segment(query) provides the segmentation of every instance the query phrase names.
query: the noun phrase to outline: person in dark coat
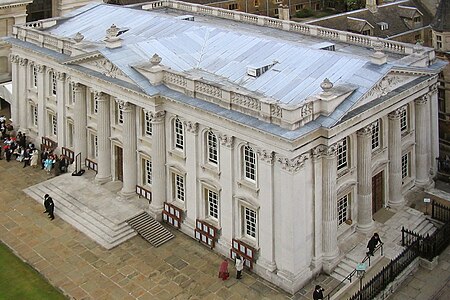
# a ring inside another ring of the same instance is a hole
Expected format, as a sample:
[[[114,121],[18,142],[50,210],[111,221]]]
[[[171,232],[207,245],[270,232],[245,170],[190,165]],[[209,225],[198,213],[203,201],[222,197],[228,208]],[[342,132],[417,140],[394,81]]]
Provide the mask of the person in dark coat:
[[[54,203],[51,197],[47,194],[45,194],[44,199],[44,205],[45,209],[44,213],[48,213],[49,216],[52,221],[54,218]]]
[[[368,255],[374,256],[374,251],[377,245],[382,243],[380,238],[379,237],[378,233],[374,233],[374,234],[369,241],[367,247],[370,250],[367,252],[367,256]]]
[[[323,292],[324,290],[320,285],[316,285],[315,288],[314,292],[313,293],[313,299],[315,300],[319,300],[324,298]]]

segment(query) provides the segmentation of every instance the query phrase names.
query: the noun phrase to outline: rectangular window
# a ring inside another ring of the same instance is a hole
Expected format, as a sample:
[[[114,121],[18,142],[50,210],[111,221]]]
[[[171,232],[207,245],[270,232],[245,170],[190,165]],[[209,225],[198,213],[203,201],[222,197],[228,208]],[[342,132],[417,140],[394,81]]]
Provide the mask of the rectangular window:
[[[75,88],[74,84],[70,83],[70,90],[69,103],[71,104],[75,103]]]
[[[51,131],[54,136],[58,135],[57,134],[57,115],[55,114],[50,114],[50,117]]]
[[[254,0],[254,5],[255,7],[259,7],[259,0]]]
[[[375,150],[379,148],[380,146],[380,123],[378,119],[377,121],[372,124],[372,150]]]
[[[38,125],[38,106],[33,104],[34,105],[31,105],[32,122],[34,122],[31,124],[35,127],[39,126]]]
[[[404,132],[408,130],[408,124],[407,107],[406,107],[401,111],[400,124],[401,132]]]
[[[56,95],[56,74],[57,73],[53,72],[51,74],[51,85],[52,95]]]
[[[73,122],[69,122],[68,120],[67,126],[68,125],[67,129],[68,134],[67,141],[68,147],[73,147],[74,128],[74,126]]]
[[[349,195],[347,194],[339,199],[338,202],[337,208],[338,210],[338,225],[340,225],[346,221],[347,221],[348,217],[349,205]]]
[[[338,143],[337,152],[337,170],[341,170],[347,168],[348,166],[348,157],[347,142],[347,138],[345,138]]]
[[[94,145],[94,157],[97,158],[98,156],[98,136],[96,135],[94,135],[94,141],[93,139]]]
[[[362,35],[366,35],[369,36],[370,34],[370,30],[364,30],[363,32],[362,30]]]
[[[215,134],[211,131],[208,131],[207,136],[207,140],[208,148],[207,147],[208,154],[207,152],[208,158],[208,162],[213,164],[217,165],[218,161],[218,147],[217,138]]]
[[[143,170],[144,168],[143,176],[144,176],[143,180],[144,184],[151,185],[152,185],[152,163],[150,160],[146,159],[142,160],[144,161]]]
[[[152,125],[150,115],[149,113],[144,111],[144,120],[145,118],[144,127],[144,131],[145,135],[152,136]]]
[[[238,8],[238,4],[236,3],[231,3],[233,4],[229,4],[228,7],[229,10],[237,10]]]
[[[245,235],[252,238],[256,238],[256,237],[257,215],[255,210],[251,209],[247,207],[244,207],[244,231]]]
[[[116,102],[116,124],[123,124],[123,112],[119,104],[119,103]]]
[[[94,114],[98,114],[98,100],[94,95],[93,102],[93,103],[94,108],[93,106],[93,112]]]
[[[218,194],[214,191],[207,189],[206,190],[207,203],[208,211],[208,216],[213,219],[218,220],[219,214],[219,203]]]
[[[182,150],[184,149],[184,131],[182,122],[178,119],[176,119],[175,122],[175,148]]]
[[[184,202],[185,200],[185,194],[184,181],[184,177],[178,174],[174,174],[174,198],[177,200]]]
[[[33,74],[33,87],[35,87],[36,89],[37,85],[37,71],[36,66],[33,66],[32,72]]]
[[[442,47],[442,36],[440,35],[436,35],[436,47],[437,49],[441,49]]]
[[[414,23],[420,23],[421,22],[421,18],[419,15],[418,17],[414,17]]]
[[[402,175],[402,179],[409,177],[409,153],[405,154],[404,154],[401,159],[401,165]]]

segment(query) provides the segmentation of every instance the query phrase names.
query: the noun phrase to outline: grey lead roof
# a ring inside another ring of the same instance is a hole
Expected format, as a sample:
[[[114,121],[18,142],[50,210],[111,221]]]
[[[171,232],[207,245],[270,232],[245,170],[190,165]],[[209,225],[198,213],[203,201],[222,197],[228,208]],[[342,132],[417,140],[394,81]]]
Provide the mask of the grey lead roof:
[[[235,26],[233,30],[209,24],[180,20],[172,16],[150,11],[145,11],[110,5],[102,4],[90,6],[72,14],[69,18],[46,30],[53,35],[64,37],[72,37],[80,31],[88,42],[98,43],[100,52],[118,67],[146,92],[154,91],[149,83],[136,71],[131,66],[147,62],[155,52],[163,58],[162,64],[176,71],[200,76],[207,80],[217,84],[235,86],[288,105],[300,105],[307,97],[321,92],[320,84],[325,77],[335,84],[353,83],[359,86],[359,94],[363,94],[390,70],[391,64],[374,70],[367,56],[313,49],[302,44],[271,36],[253,35]],[[117,49],[104,49],[103,42],[106,31],[113,23],[121,29],[126,28],[130,30],[119,36],[123,39],[123,46]],[[260,66],[275,61],[276,64],[264,74],[256,78],[247,75],[247,66]]]

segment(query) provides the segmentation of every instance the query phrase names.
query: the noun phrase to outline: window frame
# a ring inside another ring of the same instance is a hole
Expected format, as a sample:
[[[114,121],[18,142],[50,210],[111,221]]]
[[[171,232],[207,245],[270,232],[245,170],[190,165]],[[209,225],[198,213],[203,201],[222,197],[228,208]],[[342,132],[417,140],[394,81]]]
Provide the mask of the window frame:
[[[143,184],[148,186],[152,186],[153,179],[152,174],[153,171],[152,160],[146,157],[143,157],[142,160],[142,182]]]
[[[143,132],[145,136],[152,136],[153,134],[153,128],[150,116],[150,113],[143,110]]]
[[[408,109],[407,107],[403,107],[405,108],[401,110],[400,121],[400,129],[402,133],[407,132],[408,132],[409,125],[408,122]]]
[[[212,130],[208,130],[206,133],[206,157],[207,163],[216,166],[218,166],[219,160],[219,144],[217,136]]]
[[[173,145],[175,149],[180,151],[184,151],[184,146],[185,148],[184,142],[185,144],[184,130],[184,126],[182,121],[177,117],[174,121],[174,131],[173,129],[174,137],[174,143]]]
[[[56,79],[56,73],[57,72],[53,71],[51,73],[51,95],[56,96],[57,92]]]
[[[337,203],[337,218],[338,226],[342,225],[342,224],[346,223],[346,221],[350,219],[350,201],[351,199],[350,194],[346,194],[343,196],[338,198]]]
[[[30,107],[31,111],[32,120],[32,124],[36,129],[38,126],[38,119],[39,121],[38,112],[38,104],[32,103]]]
[[[38,84],[38,74],[37,69],[35,65],[33,65],[32,68],[33,85],[34,88],[37,88]]]
[[[371,141],[372,151],[374,151],[380,148],[381,146],[381,124],[380,120],[378,120],[372,123],[372,127],[371,134],[372,132]]]
[[[185,176],[175,172],[173,172],[172,181],[172,188],[173,186],[172,192],[172,196],[173,200],[178,202],[185,203],[186,190],[185,183]]]
[[[49,124],[50,126],[49,131],[53,137],[54,136],[57,137],[58,129],[57,118],[57,114],[53,112],[49,112],[48,117],[49,115]]]
[[[348,152],[349,148],[348,141],[348,137],[346,137],[339,141],[336,149],[337,165],[337,171],[340,171],[348,169],[349,165],[349,154]]]
[[[257,179],[257,158],[256,153],[251,146],[245,144],[242,148],[242,157],[243,177],[244,179],[253,183],[256,183]]]
[[[255,209],[245,205],[244,206],[243,204],[241,213],[242,213],[242,236],[250,240],[255,241],[257,240],[258,228],[258,211]],[[254,216],[249,216],[252,215]]]
[[[404,154],[403,154],[401,158],[401,170],[402,180],[404,184],[404,180],[410,177],[410,153],[408,152]]]
[[[204,193],[206,208],[206,218],[211,220],[217,223],[219,222],[220,214],[220,199],[219,192],[208,187],[204,187]],[[209,196],[214,196],[215,194],[215,197],[211,197]]]

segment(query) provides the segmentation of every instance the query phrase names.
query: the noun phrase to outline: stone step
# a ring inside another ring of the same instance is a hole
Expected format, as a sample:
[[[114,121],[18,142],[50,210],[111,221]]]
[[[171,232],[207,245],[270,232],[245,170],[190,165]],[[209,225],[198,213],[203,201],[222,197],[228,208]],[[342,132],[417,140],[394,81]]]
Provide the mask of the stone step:
[[[55,215],[56,215],[82,232],[105,248],[109,249],[113,248],[131,238],[136,236],[136,232],[127,224],[124,221],[123,224],[115,224],[111,222],[104,221],[107,219],[94,212],[79,207],[83,207],[77,202],[69,202],[67,195],[63,195],[55,189],[51,189],[42,185],[36,185],[25,190],[26,193],[37,201],[42,204],[42,196],[47,193],[51,194],[55,201]]]
[[[145,212],[144,212],[128,220],[127,219],[127,223],[139,234],[146,240],[151,244],[156,247],[157,247],[174,238],[174,235],[164,227],[158,222]]]

